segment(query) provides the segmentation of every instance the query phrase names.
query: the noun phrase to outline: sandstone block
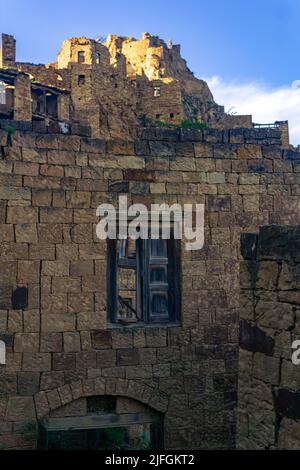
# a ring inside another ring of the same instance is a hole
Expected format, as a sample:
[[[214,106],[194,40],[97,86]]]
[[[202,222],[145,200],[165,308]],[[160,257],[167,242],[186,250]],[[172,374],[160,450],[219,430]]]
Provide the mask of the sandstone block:
[[[39,334],[37,333],[16,333],[15,338],[14,347],[14,351],[17,352],[26,352],[30,353],[33,352],[38,352],[39,350]]]
[[[131,379],[145,379],[152,378],[153,374],[151,365],[139,365],[137,366],[127,366],[126,369],[126,378]]]
[[[165,329],[161,328],[155,328],[151,329],[147,329],[146,332],[146,343],[147,347],[162,347],[167,345],[167,332]]]
[[[38,241],[36,224],[16,224],[15,226],[15,230],[16,242],[19,243],[35,243]],[[6,227],[10,227],[9,225]]]
[[[121,349],[117,351],[117,365],[120,366],[135,365],[139,364],[139,359],[140,361],[139,355],[139,351],[135,349],[129,348],[127,349]]]
[[[74,314],[70,313],[66,313],[62,314],[50,313],[52,314],[43,315],[42,320],[42,332],[56,332],[75,331],[75,318]],[[55,278],[58,279],[60,278]]]
[[[40,217],[40,222],[43,223],[72,223],[73,219],[73,213],[72,209],[56,208],[41,208]]]
[[[31,191],[29,188],[15,187],[9,187],[1,186],[0,189],[0,199],[9,200],[31,200]]]
[[[213,184],[220,184],[225,183],[225,173],[223,172],[209,172],[211,173],[207,173],[207,182]]]
[[[53,276],[68,276],[69,274],[69,263],[66,261],[43,261],[42,264],[42,275]]]
[[[44,372],[41,374],[40,389],[41,390],[46,390],[53,389],[59,387],[61,387],[64,383],[64,373],[61,371],[54,371],[50,372]]]
[[[19,224],[29,224],[38,222],[38,210],[37,208],[27,207],[10,207],[8,208],[7,217],[7,221],[8,223]]]
[[[81,191],[71,192],[67,191],[66,196],[67,207],[82,208],[89,208],[91,203],[91,193],[86,191]]]
[[[29,249],[29,258],[31,259],[50,260],[54,260],[55,256],[55,247],[53,244],[47,243],[39,243],[35,244],[31,243]]]
[[[56,247],[56,256],[57,260],[62,261],[77,260],[78,258],[78,245],[74,243],[66,243],[62,244],[57,244]],[[65,238],[65,233],[64,235],[64,240]]]
[[[0,242],[13,242],[14,240],[14,234],[13,225],[11,224],[0,224]],[[19,242],[19,240],[15,240],[18,242]]]
[[[92,332],[92,345],[94,349],[107,349],[112,347],[112,334],[110,331],[106,330],[100,330],[98,331]]]
[[[67,332],[63,333],[63,338],[64,352],[68,353],[69,352],[79,352],[81,349],[80,336],[79,332]]]
[[[14,164],[14,174],[18,175],[33,176],[38,176],[39,172],[39,165],[36,163],[16,162]]]
[[[47,156],[45,151],[32,148],[22,148],[22,153],[23,161],[25,162],[42,163],[46,163],[47,159]]]
[[[124,348],[128,348],[132,347],[133,343],[132,344],[133,339],[131,330],[127,330],[123,329],[125,330],[120,330],[112,331],[111,336],[112,334],[112,347],[115,349]]]
[[[23,397],[11,396],[8,401],[6,417],[7,420],[16,421],[32,419],[35,419],[35,409],[33,399],[32,397]]]
[[[70,275],[73,276],[93,275],[94,271],[94,265],[92,260],[87,260],[89,261],[75,261],[70,263]]]
[[[53,355],[53,370],[74,370],[75,368],[75,353],[58,353]]]
[[[38,372],[18,372],[18,393],[23,396],[30,395],[28,396],[33,395],[39,391],[39,383],[40,373]]]
[[[18,261],[18,276],[17,274],[18,283],[22,284],[27,283],[33,283],[37,284],[39,283],[40,275],[40,262],[38,261]]]
[[[51,354],[47,353],[24,353],[23,356],[23,361],[22,370],[24,371],[35,372],[50,371],[51,369]]]
[[[74,277],[76,278],[70,277],[54,277],[52,283],[52,289],[54,294],[69,293],[76,293],[80,292],[81,286],[81,282],[80,278]]]
[[[51,352],[58,353],[62,351],[62,333],[50,332],[43,333],[42,331],[41,336],[41,344],[40,348],[41,352]]]

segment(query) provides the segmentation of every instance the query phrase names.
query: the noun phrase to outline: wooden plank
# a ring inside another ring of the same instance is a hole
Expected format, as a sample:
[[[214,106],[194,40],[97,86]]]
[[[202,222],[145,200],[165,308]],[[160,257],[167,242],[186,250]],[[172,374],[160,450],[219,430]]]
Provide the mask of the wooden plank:
[[[162,419],[157,414],[151,413],[148,414],[144,413],[137,413],[135,414],[124,414],[118,415],[114,414],[92,415],[77,417],[51,418],[41,421],[41,425],[48,431],[69,431],[73,430],[96,429],[115,427],[128,426],[135,424],[142,424],[158,422]]]

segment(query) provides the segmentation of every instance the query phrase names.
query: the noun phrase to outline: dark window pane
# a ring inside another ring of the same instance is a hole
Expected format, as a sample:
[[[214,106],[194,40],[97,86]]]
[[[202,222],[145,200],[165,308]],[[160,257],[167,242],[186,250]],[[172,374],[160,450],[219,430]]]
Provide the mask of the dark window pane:
[[[154,257],[167,257],[167,240],[157,239],[152,239],[151,242],[151,256]]]

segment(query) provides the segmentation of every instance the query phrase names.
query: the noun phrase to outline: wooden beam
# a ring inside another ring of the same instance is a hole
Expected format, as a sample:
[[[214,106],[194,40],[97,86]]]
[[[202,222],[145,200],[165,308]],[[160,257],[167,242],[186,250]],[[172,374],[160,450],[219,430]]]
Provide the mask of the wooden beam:
[[[48,431],[69,431],[73,430],[96,429],[127,426],[138,424],[143,424],[159,422],[162,419],[156,413],[137,413],[135,414],[122,414],[118,415],[114,414],[91,415],[80,417],[50,418],[41,421],[40,424]]]

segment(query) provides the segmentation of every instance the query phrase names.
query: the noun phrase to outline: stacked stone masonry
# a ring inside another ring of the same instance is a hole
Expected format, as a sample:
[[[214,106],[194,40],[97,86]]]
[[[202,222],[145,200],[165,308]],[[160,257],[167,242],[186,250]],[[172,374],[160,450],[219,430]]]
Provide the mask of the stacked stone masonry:
[[[27,123],[14,123],[16,132],[7,132],[7,122],[2,120],[0,132],[0,254],[0,338],[7,345],[7,363],[0,367],[0,443],[5,448],[31,449],[36,446],[37,422],[63,406],[90,396],[113,396],[134,399],[164,416],[164,444],[166,448],[231,448],[235,447],[238,369],[239,293],[239,242],[241,232],[256,232],[261,225],[299,223],[299,184],[300,152],[282,149],[279,129],[241,129],[225,130],[209,129],[201,131],[152,128],[143,130],[136,141],[102,140],[76,135],[66,135],[32,131]],[[110,328],[107,323],[106,242],[96,238],[95,227],[97,223],[96,209],[101,202],[116,203],[119,194],[127,194],[130,202],[205,203],[205,247],[199,251],[181,251],[181,320],[179,326],[124,327]],[[283,300],[286,310],[285,321],[292,321],[289,304]],[[265,356],[276,363],[280,358]],[[257,361],[263,361],[262,354],[257,354]],[[287,357],[284,361],[288,372],[289,363]]]
[[[243,257],[240,274],[241,289],[240,308],[241,325],[240,332],[239,388],[238,413],[238,447],[244,449],[284,449],[295,450],[300,448],[300,366],[292,362],[292,343],[300,338],[299,299],[300,293],[299,279],[300,255],[299,251],[300,229],[299,225],[286,227],[273,225],[262,227],[258,235],[244,233],[241,246]]]

